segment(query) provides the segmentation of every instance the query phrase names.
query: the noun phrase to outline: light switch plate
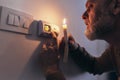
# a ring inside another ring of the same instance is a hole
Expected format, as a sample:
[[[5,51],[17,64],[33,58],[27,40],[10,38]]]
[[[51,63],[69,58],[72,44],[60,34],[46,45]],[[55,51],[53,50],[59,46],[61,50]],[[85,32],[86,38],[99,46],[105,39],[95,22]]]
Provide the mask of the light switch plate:
[[[0,7],[0,30],[4,30],[13,32],[25,34],[30,34],[28,33],[30,25],[33,21],[33,16],[26,13],[22,12],[9,8],[1,6]]]
[[[12,14],[8,14],[7,21],[8,26],[9,25],[13,25],[14,21],[14,15]]]

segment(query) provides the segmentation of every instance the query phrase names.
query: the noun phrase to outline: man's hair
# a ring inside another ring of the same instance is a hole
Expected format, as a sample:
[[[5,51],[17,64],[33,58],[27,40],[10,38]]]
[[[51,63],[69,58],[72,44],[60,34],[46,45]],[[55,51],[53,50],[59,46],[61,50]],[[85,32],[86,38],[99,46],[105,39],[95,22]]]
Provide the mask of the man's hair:
[[[105,0],[105,5],[107,6],[114,0]]]

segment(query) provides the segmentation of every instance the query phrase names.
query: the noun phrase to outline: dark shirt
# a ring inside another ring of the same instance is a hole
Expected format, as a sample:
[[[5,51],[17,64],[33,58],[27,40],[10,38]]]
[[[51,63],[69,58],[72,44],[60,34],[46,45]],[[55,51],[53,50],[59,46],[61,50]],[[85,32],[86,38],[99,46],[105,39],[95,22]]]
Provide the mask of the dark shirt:
[[[120,75],[120,49],[118,48],[116,48],[112,46],[110,47],[104,51],[104,53],[99,57],[94,57],[89,54],[84,48],[79,47],[75,50],[74,51],[70,51],[70,55],[73,60],[78,66],[84,70],[90,72],[88,73],[93,73],[94,75],[99,74],[103,74],[101,73],[113,71],[117,73],[119,77]],[[65,80],[65,78],[62,73],[58,71],[59,72],[55,72],[57,73],[47,75],[47,80]]]
[[[78,66],[86,71],[87,71],[94,74],[102,74],[103,72],[114,71],[118,73],[119,76],[120,74],[120,50],[115,48],[115,47],[112,46],[107,49],[105,51],[100,57],[94,57],[89,54],[85,49],[80,47],[75,50],[76,51],[72,51],[71,50],[70,55],[74,61]]]

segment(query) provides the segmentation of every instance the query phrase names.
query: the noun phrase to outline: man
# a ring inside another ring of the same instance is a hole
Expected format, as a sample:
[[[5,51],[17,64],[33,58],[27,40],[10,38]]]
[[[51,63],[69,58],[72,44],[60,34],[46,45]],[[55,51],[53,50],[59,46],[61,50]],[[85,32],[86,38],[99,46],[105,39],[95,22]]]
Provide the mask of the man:
[[[102,55],[103,56],[98,57],[94,57],[89,54],[86,50],[78,45],[77,44],[71,35],[69,38],[69,45],[70,55],[76,64],[81,68],[91,73],[96,74],[101,74],[105,72],[111,71],[115,71],[116,72],[118,76],[118,80],[120,80],[120,0],[88,0],[86,4],[86,10],[82,17],[84,20],[87,27],[85,31],[85,34],[89,40],[94,40],[98,39],[107,41],[110,45],[111,46],[107,49],[105,51]],[[60,50],[62,53],[62,46],[64,46],[64,42],[63,39],[60,45]]]
[[[87,0],[86,7],[87,10],[85,12],[82,17],[84,20],[87,27],[85,31],[85,35],[86,35],[88,39],[93,41],[94,40],[99,39],[107,41],[110,45],[111,46],[107,49],[105,51],[102,55],[103,56],[98,57],[94,57],[89,54],[85,49],[81,47],[77,44],[72,36],[70,36],[68,41],[69,43],[69,54],[72,58],[76,64],[86,71],[87,71],[94,74],[101,74],[105,72],[111,71],[115,71],[116,72],[118,76],[118,80],[120,80],[120,48],[120,28],[120,0]],[[62,54],[63,52],[64,42],[63,38],[60,43],[60,45],[59,49]],[[58,71],[59,73],[59,68]],[[60,76],[63,77],[65,76]]]

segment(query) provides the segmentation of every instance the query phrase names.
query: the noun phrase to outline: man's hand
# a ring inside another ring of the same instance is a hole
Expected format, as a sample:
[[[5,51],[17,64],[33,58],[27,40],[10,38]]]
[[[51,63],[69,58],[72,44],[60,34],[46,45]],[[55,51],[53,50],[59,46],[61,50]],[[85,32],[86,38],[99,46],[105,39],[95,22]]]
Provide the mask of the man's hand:
[[[69,34],[68,39],[68,43],[69,47],[68,45],[69,49],[69,52],[76,50],[78,48],[78,44],[77,44],[71,34],[70,36]],[[59,46],[59,50],[62,55],[63,55],[64,51],[65,44],[64,37],[63,37],[60,42]]]
[[[68,42],[70,51],[73,51],[77,49],[78,47],[78,43],[75,42],[74,38],[70,35],[68,39]]]

